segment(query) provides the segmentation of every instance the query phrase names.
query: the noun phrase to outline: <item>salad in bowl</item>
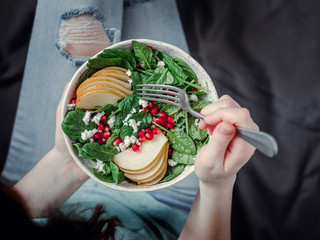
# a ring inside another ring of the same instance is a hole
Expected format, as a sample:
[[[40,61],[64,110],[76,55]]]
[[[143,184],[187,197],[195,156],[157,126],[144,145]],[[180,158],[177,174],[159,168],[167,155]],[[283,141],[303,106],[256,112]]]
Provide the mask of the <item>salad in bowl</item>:
[[[68,87],[63,103],[62,116],[64,116],[62,127],[68,148],[75,161],[91,178],[106,186],[120,190],[133,191],[149,191],[168,187],[182,180],[193,172],[195,157],[200,148],[208,142],[209,136],[206,130],[201,130],[198,126],[198,119],[174,105],[157,102],[150,102],[137,98],[137,84],[163,84],[175,86],[182,89],[188,94],[191,106],[194,110],[199,111],[209,103],[217,100],[217,94],[210,78],[203,68],[190,56],[180,49],[167,43],[144,39],[121,41],[100,52],[80,67],[73,77]]]

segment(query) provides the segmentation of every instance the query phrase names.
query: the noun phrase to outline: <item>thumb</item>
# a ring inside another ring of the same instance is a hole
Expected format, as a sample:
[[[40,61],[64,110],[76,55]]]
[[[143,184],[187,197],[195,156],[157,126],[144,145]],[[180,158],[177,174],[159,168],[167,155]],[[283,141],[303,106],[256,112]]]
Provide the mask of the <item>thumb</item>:
[[[225,122],[220,122],[215,128],[212,134],[207,147],[208,154],[213,161],[215,166],[219,166],[223,165],[226,152],[231,140],[232,140],[235,135],[236,130],[234,126],[232,124]]]

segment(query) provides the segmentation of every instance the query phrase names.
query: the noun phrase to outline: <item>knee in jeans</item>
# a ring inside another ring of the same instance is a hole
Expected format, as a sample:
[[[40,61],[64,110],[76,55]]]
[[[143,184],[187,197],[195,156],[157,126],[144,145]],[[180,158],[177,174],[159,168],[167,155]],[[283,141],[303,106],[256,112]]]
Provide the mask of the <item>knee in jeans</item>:
[[[108,29],[104,28],[102,21],[102,17],[98,14],[96,9],[88,8],[90,9],[75,10],[71,12],[65,13],[61,18],[60,27],[58,33],[58,42],[57,46],[61,53],[65,56],[75,64],[80,66],[86,59],[91,57],[103,49],[111,45],[112,45],[116,31],[115,29]]]

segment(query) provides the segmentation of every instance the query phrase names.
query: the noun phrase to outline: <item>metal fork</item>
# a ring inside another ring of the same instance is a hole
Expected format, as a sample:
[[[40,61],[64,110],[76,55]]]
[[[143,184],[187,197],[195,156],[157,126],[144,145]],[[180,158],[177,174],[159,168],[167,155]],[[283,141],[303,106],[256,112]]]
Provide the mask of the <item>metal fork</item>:
[[[160,102],[170,104],[178,107],[196,117],[200,119],[204,119],[204,116],[191,108],[188,97],[187,93],[181,89],[170,85],[150,84],[138,84],[136,89],[137,93],[139,99],[150,101]],[[277,155],[278,151],[278,147],[277,143],[273,137],[269,134],[261,131],[257,131],[245,128],[237,127],[236,135],[256,147],[256,149],[264,154],[269,157],[273,157]]]

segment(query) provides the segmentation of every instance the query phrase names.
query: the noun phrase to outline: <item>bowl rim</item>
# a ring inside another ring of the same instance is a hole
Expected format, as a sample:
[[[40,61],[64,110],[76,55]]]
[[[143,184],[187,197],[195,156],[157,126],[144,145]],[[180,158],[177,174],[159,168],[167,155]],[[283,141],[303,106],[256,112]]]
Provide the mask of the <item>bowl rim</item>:
[[[131,45],[131,41],[137,41],[146,45],[150,45],[154,47],[154,49],[162,48],[166,48],[174,53],[169,56],[178,56],[188,63],[188,64],[195,72],[197,76],[201,75],[205,82],[210,86],[209,88],[213,95],[212,94],[213,101],[217,101],[218,97],[216,89],[210,77],[203,67],[193,58],[186,52],[179,48],[171,44],[164,42],[155,40],[147,39],[131,39],[127,40],[121,41],[103,49],[89,59],[79,67],[70,80],[67,88],[62,102],[61,115],[61,124],[64,119],[68,111],[67,105],[69,104],[71,98],[75,96],[75,90],[79,78],[82,74],[88,67],[87,66],[88,60],[97,57],[100,53],[106,49],[112,49],[116,48],[129,49],[127,45]],[[149,186],[143,186],[130,184],[130,187],[124,183],[117,184],[113,183],[108,183],[101,180],[96,177],[82,162],[78,157],[75,152],[74,146],[72,146],[73,141],[64,133],[63,134],[65,143],[66,143],[68,150],[71,155],[73,159],[77,164],[90,178],[99,183],[107,187],[122,191],[137,192],[153,191],[166,188],[176,184],[184,179],[190,175],[194,172],[194,165],[186,165],[185,169],[180,175],[169,181]],[[205,80],[210,80],[209,82]]]

